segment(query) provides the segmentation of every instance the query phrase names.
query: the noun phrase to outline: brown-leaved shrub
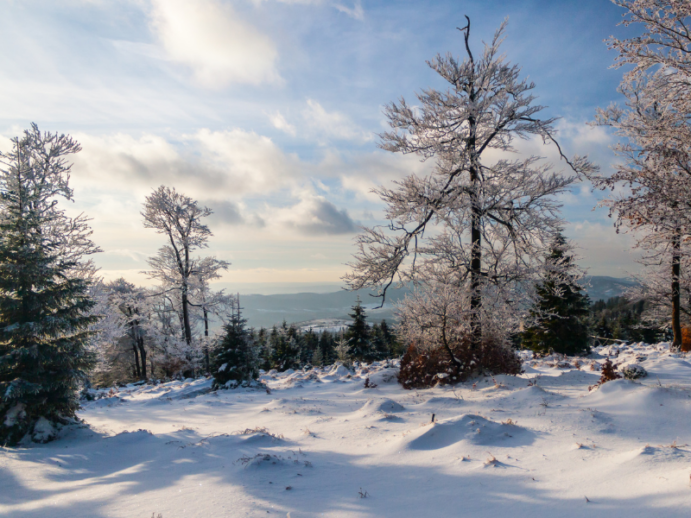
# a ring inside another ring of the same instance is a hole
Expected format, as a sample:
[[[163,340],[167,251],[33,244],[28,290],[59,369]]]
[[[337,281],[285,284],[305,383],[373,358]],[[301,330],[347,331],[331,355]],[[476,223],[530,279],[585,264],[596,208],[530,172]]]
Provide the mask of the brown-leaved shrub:
[[[471,341],[469,336],[462,336],[448,343],[448,348],[439,344],[422,347],[412,342],[402,359],[398,380],[404,389],[425,388],[437,385],[455,384],[477,374],[519,374],[521,370],[521,362],[515,353],[503,340],[492,337],[483,339],[480,347],[476,349],[471,348]]]

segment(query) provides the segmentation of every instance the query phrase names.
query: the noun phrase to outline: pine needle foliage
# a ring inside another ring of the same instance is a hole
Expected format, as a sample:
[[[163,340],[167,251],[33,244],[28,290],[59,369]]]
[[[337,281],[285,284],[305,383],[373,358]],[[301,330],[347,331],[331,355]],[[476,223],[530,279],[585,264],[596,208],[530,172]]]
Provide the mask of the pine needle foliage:
[[[37,442],[51,439],[56,426],[74,418],[78,406],[77,391],[94,359],[87,346],[92,333],[89,328],[98,318],[89,313],[95,304],[88,295],[88,264],[81,263],[83,256],[99,251],[89,239],[91,233],[84,217],[69,219],[57,205],[59,198],[70,200],[73,194],[68,184],[70,166],[64,157],[80,150],[80,145],[68,136],[40,132],[35,124],[23,136],[12,140],[12,151],[0,154],[0,396],[0,444],[14,445],[29,433]]]
[[[359,298],[358,298],[349,316],[353,319],[344,335],[344,339],[349,343],[349,354],[354,360],[363,361],[372,361],[377,359],[377,354],[372,345],[370,327],[366,321],[366,314]]]
[[[577,282],[579,275],[572,255],[568,254],[568,245],[563,235],[558,234],[553,241],[550,254],[545,262],[546,272],[544,279],[536,288],[537,300],[529,314],[534,323],[525,329],[522,335],[522,346],[542,354],[551,351],[571,355],[584,354],[589,351],[587,318],[589,314],[590,302],[588,297]]]
[[[258,357],[255,346],[253,332],[246,327],[247,321],[243,316],[237,298],[228,321],[224,327],[224,334],[216,350],[214,377],[214,385],[219,388],[232,380],[238,384],[248,383],[256,379],[258,375]]]

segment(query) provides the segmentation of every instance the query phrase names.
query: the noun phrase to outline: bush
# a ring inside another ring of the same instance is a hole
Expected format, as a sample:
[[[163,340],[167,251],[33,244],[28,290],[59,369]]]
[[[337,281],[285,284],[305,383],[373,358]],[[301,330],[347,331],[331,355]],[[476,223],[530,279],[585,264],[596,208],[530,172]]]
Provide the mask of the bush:
[[[603,364],[601,370],[601,377],[597,384],[588,387],[589,391],[591,391],[596,388],[607,382],[623,378],[617,371],[616,373],[617,368],[611,361],[608,357]]]
[[[646,377],[648,373],[642,366],[635,364],[625,366],[622,370],[622,373],[625,379],[633,380]]]
[[[437,385],[454,384],[465,380],[475,374],[519,374],[521,370],[521,362],[517,355],[503,340],[492,337],[483,339],[481,346],[479,351],[472,351],[470,345],[470,336],[464,336],[448,344],[456,362],[446,348],[440,344],[436,344],[430,347],[421,347],[412,342],[402,359],[398,381],[406,389],[425,388]]]

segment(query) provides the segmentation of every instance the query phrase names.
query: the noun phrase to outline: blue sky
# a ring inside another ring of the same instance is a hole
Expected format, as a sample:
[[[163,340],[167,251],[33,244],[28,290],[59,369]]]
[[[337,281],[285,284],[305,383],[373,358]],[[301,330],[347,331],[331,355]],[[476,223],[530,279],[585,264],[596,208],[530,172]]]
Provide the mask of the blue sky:
[[[588,154],[606,170],[615,160],[608,148],[614,141],[604,129],[587,127],[597,107],[617,101],[621,70],[609,69],[614,57],[602,40],[629,29],[617,27],[622,11],[606,0],[517,1],[201,0],[0,0],[0,134],[0,147],[34,120],[43,129],[73,134],[84,146],[75,161],[72,179],[76,201],[69,209],[93,217],[94,238],[105,251],[96,259],[107,279],[122,275],[135,282],[145,283],[146,257],[153,255],[163,239],[143,226],[139,212],[145,196],[160,184],[171,185],[215,209],[210,253],[234,263],[223,280],[229,287],[252,283],[334,283],[346,272],[358,226],[376,223],[384,208],[368,190],[410,173],[424,171],[424,163],[378,150],[376,133],[385,129],[382,105],[402,97],[412,100],[417,89],[444,86],[424,62],[438,53],[462,53],[462,37],[455,27],[464,25],[466,13],[472,20],[471,44],[478,53],[505,17],[510,18],[503,51],[535,84],[539,103],[546,106],[542,116],[560,116],[560,138],[568,153]],[[628,236],[615,235],[605,210],[592,211],[597,199],[584,184],[563,199],[567,234],[573,239],[591,274],[621,276],[636,269]],[[553,158],[553,151],[527,141],[520,149]]]

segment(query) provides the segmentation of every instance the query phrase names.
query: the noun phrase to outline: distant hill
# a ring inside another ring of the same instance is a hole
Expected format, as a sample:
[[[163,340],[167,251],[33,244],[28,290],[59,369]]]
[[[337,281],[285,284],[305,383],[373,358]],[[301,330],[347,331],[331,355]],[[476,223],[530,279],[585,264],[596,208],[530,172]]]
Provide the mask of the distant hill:
[[[372,297],[370,290],[360,290],[356,292],[340,291],[329,293],[306,293],[263,295],[240,295],[240,303],[249,325],[255,327],[268,327],[285,321],[289,323],[299,323],[322,319],[349,319],[348,314],[359,296],[370,320],[378,322],[384,319],[390,322],[394,320],[394,313],[393,304],[405,297],[409,290],[405,288],[389,290],[384,307],[377,308],[381,303],[381,299]]]
[[[265,295],[253,294],[239,296],[244,315],[251,327],[270,327],[276,324],[281,324],[284,320],[289,323],[302,323],[325,319],[347,320],[351,308],[359,296],[371,322],[378,322],[384,319],[392,323],[395,319],[393,304],[402,299],[410,292],[407,288],[388,291],[385,307],[375,309],[380,303],[380,299],[370,296],[371,292],[367,290],[352,292],[342,290],[329,293],[298,293]],[[585,289],[593,302],[619,296],[627,289],[637,283],[629,279],[604,276],[592,276],[584,279]]]
[[[600,300],[606,300],[610,298],[620,296],[629,288],[638,285],[635,281],[625,278],[618,278],[606,276],[593,276],[584,278],[585,290],[588,294],[592,302]]]

